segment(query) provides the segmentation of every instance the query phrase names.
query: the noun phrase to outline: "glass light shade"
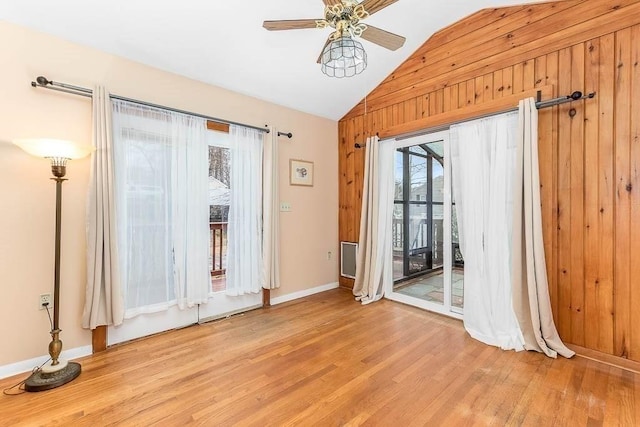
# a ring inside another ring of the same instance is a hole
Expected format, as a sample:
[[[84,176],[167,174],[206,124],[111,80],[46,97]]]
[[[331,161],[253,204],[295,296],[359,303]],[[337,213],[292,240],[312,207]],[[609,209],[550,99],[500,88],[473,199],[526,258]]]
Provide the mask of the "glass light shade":
[[[342,36],[326,45],[322,53],[321,60],[321,71],[328,76],[341,78],[354,76],[364,71],[367,65],[367,56],[361,43],[353,39],[349,36]]]
[[[77,159],[82,158],[91,153],[95,149],[92,145],[76,143],[71,141],[52,139],[19,139],[12,142],[28,153],[34,156],[46,158],[69,159]]]

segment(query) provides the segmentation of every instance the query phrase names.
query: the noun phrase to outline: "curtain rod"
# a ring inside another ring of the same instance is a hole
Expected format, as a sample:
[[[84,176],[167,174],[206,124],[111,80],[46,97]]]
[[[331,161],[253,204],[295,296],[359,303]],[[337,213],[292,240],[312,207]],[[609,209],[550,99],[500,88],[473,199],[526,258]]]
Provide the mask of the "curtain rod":
[[[572,94],[544,101],[541,100],[541,91],[538,91],[537,95],[536,108],[541,109],[556,106],[558,105],[583,99],[590,99],[595,97],[596,92],[593,92],[586,95],[579,91],[574,91]],[[414,132],[395,138],[398,141],[435,132],[449,129],[451,125],[457,124],[505,113],[519,110],[516,106],[515,108],[493,113],[483,115],[450,123],[445,125]],[[366,147],[366,144],[357,143],[353,146],[357,149]]]
[[[225,124],[242,126],[267,133],[271,133],[269,129],[254,126],[213,117],[201,114],[160,105],[112,94],[111,93],[110,98],[139,104],[150,107],[162,109],[178,113],[190,115]],[[78,95],[91,98],[94,92],[90,89],[58,82],[51,81],[42,76],[38,76],[35,82],[31,81],[31,86],[35,88],[40,87],[47,89]]]

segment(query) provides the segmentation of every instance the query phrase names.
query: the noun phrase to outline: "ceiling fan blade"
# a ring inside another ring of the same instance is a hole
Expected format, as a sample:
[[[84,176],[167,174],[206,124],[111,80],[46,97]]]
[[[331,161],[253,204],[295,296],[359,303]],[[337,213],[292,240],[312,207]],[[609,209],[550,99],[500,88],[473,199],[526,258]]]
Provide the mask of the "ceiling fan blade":
[[[332,6],[337,4],[341,4],[342,3],[341,0],[323,0],[324,4],[327,6]]]
[[[330,43],[332,39],[331,34],[327,39],[321,51],[319,57],[318,55],[317,63],[320,64],[322,59],[322,57],[324,50],[329,43]]]
[[[364,0],[361,4],[367,12],[371,15],[394,3],[399,0]]]
[[[367,29],[363,31],[360,37],[373,43],[377,44],[390,50],[394,51],[398,49],[404,45],[406,38],[393,33],[391,33],[373,26],[367,24]]]
[[[264,21],[263,26],[266,29],[272,31],[281,30],[304,29],[309,29],[318,28],[317,22],[324,19],[299,19],[297,20],[286,20]]]

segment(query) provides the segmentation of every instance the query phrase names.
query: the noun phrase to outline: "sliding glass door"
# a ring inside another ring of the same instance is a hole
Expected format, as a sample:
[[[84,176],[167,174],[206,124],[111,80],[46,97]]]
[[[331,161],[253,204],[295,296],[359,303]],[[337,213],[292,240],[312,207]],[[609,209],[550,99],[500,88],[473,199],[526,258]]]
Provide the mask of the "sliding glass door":
[[[448,131],[415,137],[396,142],[394,211],[392,228],[393,260],[393,287],[386,292],[388,298],[456,317],[461,316],[463,305],[463,275],[464,263],[459,250],[455,206],[451,198],[450,163],[448,157]]]

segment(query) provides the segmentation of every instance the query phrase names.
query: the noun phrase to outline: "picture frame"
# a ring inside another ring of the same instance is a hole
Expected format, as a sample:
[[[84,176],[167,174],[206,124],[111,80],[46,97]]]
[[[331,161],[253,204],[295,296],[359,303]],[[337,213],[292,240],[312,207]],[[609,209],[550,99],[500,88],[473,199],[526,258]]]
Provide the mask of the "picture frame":
[[[290,159],[290,171],[289,175],[290,179],[290,185],[299,186],[313,186],[314,170],[314,163],[309,161],[302,160],[296,159]]]

